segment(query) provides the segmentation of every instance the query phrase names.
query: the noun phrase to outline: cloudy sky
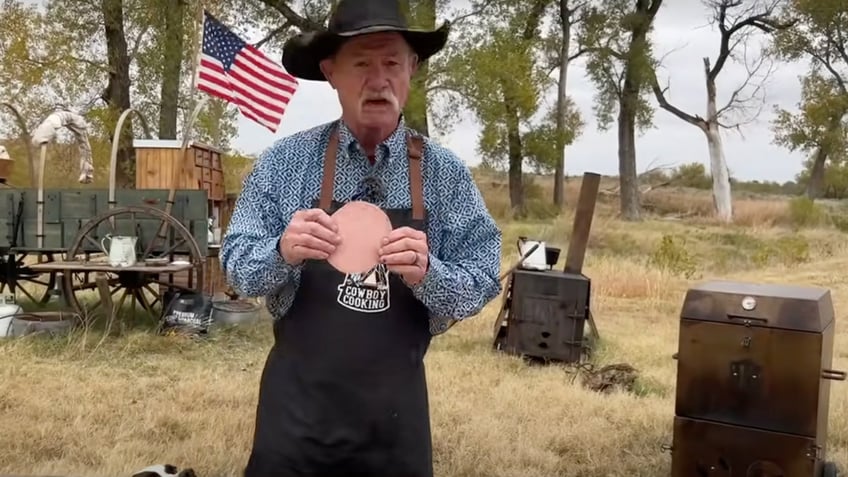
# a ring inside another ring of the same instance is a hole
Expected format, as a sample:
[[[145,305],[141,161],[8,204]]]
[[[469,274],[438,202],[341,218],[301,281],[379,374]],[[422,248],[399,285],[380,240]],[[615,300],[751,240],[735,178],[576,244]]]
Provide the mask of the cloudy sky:
[[[705,104],[702,59],[705,55],[715,59],[718,48],[717,35],[707,21],[706,11],[698,0],[667,0],[658,17],[653,36],[659,56],[667,55],[659,79],[663,83],[670,78],[669,99],[687,112],[703,114]],[[772,104],[795,109],[800,92],[798,76],[804,72],[804,65],[780,65],[767,85],[766,94],[767,104],[759,120],[743,129],[744,138],[734,131],[724,131],[725,152],[731,172],[740,179],[791,180],[801,167],[802,155],[791,153],[773,144],[769,123],[772,117]],[[334,91],[322,82],[301,81],[301,85],[291,102],[278,131],[273,133],[244,118],[239,119],[237,137],[232,146],[244,152],[257,153],[269,146],[276,139],[337,118],[341,112]],[[615,129],[605,132],[598,131],[592,113],[593,87],[586,75],[582,63],[579,59],[571,68],[569,74],[569,92],[588,122],[584,133],[567,151],[567,174],[574,175],[589,171],[617,175],[617,142]],[[708,165],[706,142],[701,131],[662,110],[657,110],[654,129],[637,138],[637,162],[640,171],[659,164],[670,165],[696,161]],[[449,131],[433,131],[433,138],[454,150],[469,166],[478,163],[476,148],[479,125],[470,112]],[[723,103],[746,73],[741,65],[727,63],[719,82],[719,105]],[[267,51],[277,59],[277,52]]]

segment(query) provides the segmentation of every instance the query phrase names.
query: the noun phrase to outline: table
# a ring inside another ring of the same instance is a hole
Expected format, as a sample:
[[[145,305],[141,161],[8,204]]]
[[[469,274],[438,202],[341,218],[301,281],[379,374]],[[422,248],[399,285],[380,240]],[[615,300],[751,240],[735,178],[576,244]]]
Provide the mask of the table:
[[[120,266],[114,266],[104,261],[55,261],[53,262],[37,263],[29,266],[33,271],[48,272],[61,272],[65,271],[76,272],[135,272],[155,274],[166,274],[177,273],[188,270],[196,266],[190,263],[186,264],[177,264],[153,265],[142,263],[124,267]]]

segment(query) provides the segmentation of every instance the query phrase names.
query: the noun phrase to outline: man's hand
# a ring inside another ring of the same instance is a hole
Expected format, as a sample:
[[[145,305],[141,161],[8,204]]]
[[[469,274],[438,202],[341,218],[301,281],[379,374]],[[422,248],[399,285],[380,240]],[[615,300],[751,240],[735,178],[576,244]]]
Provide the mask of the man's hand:
[[[321,209],[309,209],[307,210],[300,210],[295,213],[280,240],[279,245],[280,253],[286,262],[292,265],[298,265],[307,259],[326,259],[335,249],[341,239],[337,233],[338,228],[334,220]]]
[[[429,251],[426,234],[420,231],[407,227],[402,227],[392,231],[389,236],[383,239],[383,245],[379,252],[382,263],[387,265],[388,270],[401,276],[408,285],[415,285],[421,282],[428,269],[428,264]]]

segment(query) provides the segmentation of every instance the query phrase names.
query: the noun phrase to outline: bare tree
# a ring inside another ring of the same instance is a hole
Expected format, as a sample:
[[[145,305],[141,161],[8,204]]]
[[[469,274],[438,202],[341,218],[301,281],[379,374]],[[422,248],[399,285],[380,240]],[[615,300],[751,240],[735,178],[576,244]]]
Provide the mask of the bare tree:
[[[711,21],[719,30],[719,51],[714,63],[707,57],[703,58],[707,104],[705,117],[685,112],[669,102],[665,95],[668,88],[662,88],[654,74],[653,90],[660,107],[701,130],[706,136],[710,161],[715,211],[718,218],[725,222],[731,222],[733,216],[730,177],[722,144],[720,128],[741,130],[741,126],[749,123],[758,117],[765,104],[764,84],[773,71],[773,63],[763,51],[750,58],[748,52],[748,45],[753,44],[755,33],[762,32],[769,34],[790,27],[785,23],[781,23],[776,17],[776,11],[782,0],[702,0],[711,11]],[[717,100],[717,80],[728,60],[736,60],[745,66],[747,74],[744,80],[732,91],[723,105],[719,106]]]

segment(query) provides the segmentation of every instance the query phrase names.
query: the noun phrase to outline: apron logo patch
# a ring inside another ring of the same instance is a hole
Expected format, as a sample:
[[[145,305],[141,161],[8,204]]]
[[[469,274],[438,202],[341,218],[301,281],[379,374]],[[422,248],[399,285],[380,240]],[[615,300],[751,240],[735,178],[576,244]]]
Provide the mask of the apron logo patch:
[[[366,313],[375,313],[388,310],[390,306],[388,271],[384,264],[379,264],[369,272],[362,274],[347,274],[342,284],[337,287],[339,292],[337,300],[339,304],[351,310]]]

